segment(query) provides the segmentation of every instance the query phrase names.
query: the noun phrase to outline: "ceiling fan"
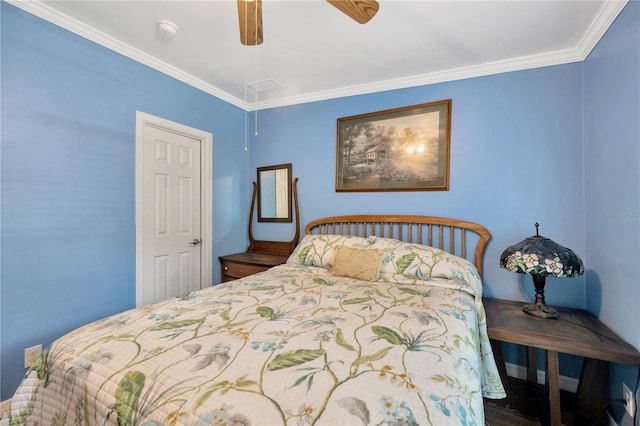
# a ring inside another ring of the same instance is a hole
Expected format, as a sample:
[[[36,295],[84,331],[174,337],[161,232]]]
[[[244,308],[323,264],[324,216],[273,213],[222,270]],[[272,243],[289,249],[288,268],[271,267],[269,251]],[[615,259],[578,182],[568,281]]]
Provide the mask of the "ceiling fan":
[[[241,43],[244,45],[258,45],[263,42],[262,19],[262,0],[237,0],[239,22]],[[379,8],[379,3],[375,0],[326,0],[332,5],[360,24],[367,23],[377,12]]]

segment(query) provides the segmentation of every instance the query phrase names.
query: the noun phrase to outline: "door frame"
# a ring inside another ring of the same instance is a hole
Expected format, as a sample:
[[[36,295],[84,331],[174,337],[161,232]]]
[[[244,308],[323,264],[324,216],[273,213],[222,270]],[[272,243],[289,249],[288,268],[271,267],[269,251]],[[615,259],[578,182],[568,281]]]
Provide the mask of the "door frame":
[[[143,225],[144,221],[143,208],[143,168],[144,128],[149,126],[198,140],[201,144],[201,165],[200,169],[201,181],[201,238],[200,262],[201,268],[200,272],[201,280],[200,289],[212,285],[212,171],[212,154],[213,134],[136,110],[135,185],[135,216],[136,238],[136,307],[140,307],[142,302],[143,268]]]

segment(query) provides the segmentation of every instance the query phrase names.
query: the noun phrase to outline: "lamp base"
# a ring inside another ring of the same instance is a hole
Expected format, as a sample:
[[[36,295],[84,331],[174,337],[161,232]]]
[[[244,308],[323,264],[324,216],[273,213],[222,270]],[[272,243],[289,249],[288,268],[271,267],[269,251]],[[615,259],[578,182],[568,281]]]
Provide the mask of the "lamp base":
[[[559,313],[553,308],[545,304],[544,302],[537,301],[534,303],[528,304],[523,307],[523,311],[528,314],[539,318],[550,319],[555,319],[560,317]]]
[[[559,318],[559,314],[556,310],[545,303],[544,291],[545,281],[545,275],[532,275],[536,292],[534,303],[528,304],[523,307],[523,311],[528,314],[539,318],[550,319]]]

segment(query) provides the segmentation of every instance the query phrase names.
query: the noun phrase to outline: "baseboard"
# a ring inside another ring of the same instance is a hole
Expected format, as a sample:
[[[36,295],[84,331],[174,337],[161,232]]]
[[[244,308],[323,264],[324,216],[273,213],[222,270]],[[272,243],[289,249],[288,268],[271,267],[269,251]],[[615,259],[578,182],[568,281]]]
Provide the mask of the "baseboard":
[[[608,411],[606,411],[608,422],[608,426],[619,426],[617,422],[616,422]]]
[[[505,363],[506,372],[508,376],[523,380],[527,380],[527,368],[516,364],[509,363]],[[560,375],[559,378],[559,385],[560,389],[570,392],[575,393],[577,390],[579,381],[578,379]],[[539,384],[545,384],[545,372],[537,369],[537,379]]]
[[[9,409],[11,401],[11,399],[9,399],[0,402],[0,419],[2,419],[4,415],[5,412]]]

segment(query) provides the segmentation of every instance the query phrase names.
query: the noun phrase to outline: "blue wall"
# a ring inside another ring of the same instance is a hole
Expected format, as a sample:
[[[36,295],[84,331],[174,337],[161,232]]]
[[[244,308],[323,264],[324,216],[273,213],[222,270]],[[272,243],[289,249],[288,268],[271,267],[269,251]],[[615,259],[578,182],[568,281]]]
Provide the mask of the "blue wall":
[[[482,223],[494,233],[485,258],[486,296],[533,301],[534,288],[527,278],[498,268],[497,262],[502,249],[534,233],[534,222],[541,223],[541,233],[570,248],[585,259],[587,275],[571,279],[549,279],[546,292],[548,303],[596,310],[610,327],[640,348],[637,332],[638,276],[638,217],[621,243],[617,230],[603,229],[616,221],[602,217],[603,209],[637,209],[639,194],[637,132],[638,107],[629,96],[625,102],[597,85],[604,76],[615,81],[621,92],[637,83],[638,46],[631,40],[620,54],[615,40],[602,42],[587,62],[558,66],[260,111],[260,136],[250,139],[249,156],[243,152],[243,113],[236,108],[21,11],[2,3],[2,293],[2,400],[10,396],[22,374],[22,349],[37,343],[46,344],[75,326],[135,305],[134,149],[135,109],[211,132],[214,136],[214,282],[219,281],[218,255],[245,250],[247,209],[256,167],[291,162],[299,184],[301,222],[341,213],[397,213],[453,216]],[[335,193],[336,118],[448,98],[453,99],[450,192]],[[629,252],[631,261],[621,273],[634,278],[601,292],[599,285],[619,273],[610,263],[593,261],[594,251],[607,246],[612,253]],[[608,33],[638,32],[637,3],[630,3]],[[260,224],[255,227],[256,238],[288,240],[293,232],[290,224]],[[603,136],[618,131],[615,120],[629,108],[636,118],[623,123],[624,142]],[[606,173],[620,173],[628,188],[617,192],[614,183],[596,190],[592,186],[610,179]],[[635,81],[631,70],[626,83],[614,74],[622,66],[635,66]],[[597,225],[606,233],[606,246],[598,246],[601,235],[590,228]],[[596,126],[587,122],[603,116],[613,123]],[[633,372],[622,371],[623,380],[633,387]],[[618,194],[611,204],[606,201],[610,191]],[[612,55],[613,65],[598,65]],[[618,304],[627,304],[634,309],[617,309]],[[601,158],[601,150],[617,151]],[[621,160],[629,167],[615,166]]]
[[[534,222],[540,222],[542,233],[584,255],[584,212],[582,126],[583,103],[582,92],[582,64],[572,64],[360,96],[260,111],[260,136],[251,140],[251,168],[286,162],[293,162],[293,176],[298,176],[302,224],[326,215],[355,213],[399,213],[450,216],[482,223],[494,234],[485,259],[486,292],[488,296],[532,301],[534,294],[533,284],[528,279],[499,268],[498,261],[501,252],[508,246],[535,233]],[[427,192],[377,192],[335,193],[336,118],[431,101],[452,98],[451,170],[449,191]],[[548,302],[582,308],[586,306],[584,276],[572,279],[548,279]],[[261,238],[277,238],[288,226],[257,226]]]
[[[636,324],[635,328],[620,327],[619,334],[634,345],[640,348],[640,308],[640,200],[640,2],[630,2],[587,59],[584,66],[585,94],[585,167],[587,252],[591,273],[588,279],[588,308],[599,315],[604,322],[615,324]]]
[[[2,2],[2,146],[1,181],[2,185],[1,342],[1,399],[9,398],[23,375],[23,349],[38,343],[46,345],[64,333],[82,324],[135,306],[135,199],[134,176],[135,152],[135,115],[138,110],[213,133],[214,227],[214,277],[220,276],[217,256],[245,249],[246,223],[248,196],[247,156],[243,149],[243,111],[231,105]]]
[[[640,231],[640,3],[635,1],[629,3],[587,59],[584,66],[585,102],[585,183],[586,251],[589,268],[587,279],[587,308],[636,348],[640,347]],[[637,368],[614,365],[612,377],[612,397],[619,399],[622,395],[620,381],[625,382],[632,390],[639,374]]]

